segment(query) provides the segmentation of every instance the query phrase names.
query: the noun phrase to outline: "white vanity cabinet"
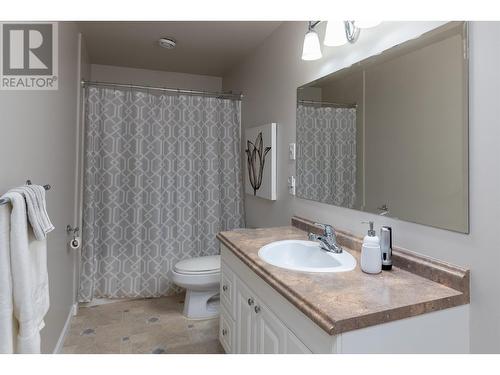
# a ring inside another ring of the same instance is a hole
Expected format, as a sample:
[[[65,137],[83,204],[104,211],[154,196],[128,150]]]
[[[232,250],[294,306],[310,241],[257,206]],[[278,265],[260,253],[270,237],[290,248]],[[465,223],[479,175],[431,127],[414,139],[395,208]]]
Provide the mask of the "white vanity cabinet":
[[[330,335],[318,326],[255,273],[222,244],[221,249],[222,260],[221,273],[221,308],[219,338],[222,345],[227,353],[293,354],[308,353],[468,353],[469,349],[468,305],[460,306],[381,324],[336,335]]]
[[[291,353],[311,353],[311,351],[302,343],[295,336],[264,302],[259,299],[241,280],[237,279],[235,292],[236,296],[235,334],[234,349],[234,353],[255,353],[264,354],[268,353],[272,354]]]
[[[223,262],[222,267],[222,280],[226,280],[221,283],[221,297],[220,340],[227,353],[234,353],[243,354],[248,353],[271,354],[296,353],[312,353],[275,314],[242,280],[238,278],[227,264]],[[230,334],[231,327],[234,332]]]
[[[306,353],[313,353],[306,343],[300,340],[287,323],[296,325],[300,333],[303,329],[310,332],[311,325],[323,336],[321,342],[327,342],[333,340],[334,336],[329,336],[284,299],[222,245],[221,286],[221,310],[219,336],[222,345],[227,353],[234,353],[243,354],[247,353],[276,354],[291,353],[295,354]],[[313,339],[316,335],[310,335],[309,338]],[[297,315],[301,315],[298,320]]]

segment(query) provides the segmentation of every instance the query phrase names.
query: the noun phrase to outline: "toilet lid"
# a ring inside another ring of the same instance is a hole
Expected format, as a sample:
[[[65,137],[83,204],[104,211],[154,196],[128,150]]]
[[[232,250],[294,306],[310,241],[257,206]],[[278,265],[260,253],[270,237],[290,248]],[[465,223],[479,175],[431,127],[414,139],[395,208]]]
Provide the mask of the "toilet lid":
[[[174,266],[174,270],[179,273],[189,274],[196,273],[211,273],[220,271],[220,263],[221,265],[220,255],[216,255],[212,256],[207,256],[192,258],[180,261]]]

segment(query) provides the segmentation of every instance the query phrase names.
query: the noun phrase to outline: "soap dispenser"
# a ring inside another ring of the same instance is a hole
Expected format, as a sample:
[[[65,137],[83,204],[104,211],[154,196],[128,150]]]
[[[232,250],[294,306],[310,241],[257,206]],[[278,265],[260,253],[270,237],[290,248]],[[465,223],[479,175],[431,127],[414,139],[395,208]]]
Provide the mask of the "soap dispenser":
[[[382,260],[380,244],[379,238],[375,233],[373,220],[368,222],[363,222],[369,224],[369,229],[367,234],[364,238],[362,246],[361,257],[361,268],[363,272],[371,274],[376,274],[381,272],[382,268]]]

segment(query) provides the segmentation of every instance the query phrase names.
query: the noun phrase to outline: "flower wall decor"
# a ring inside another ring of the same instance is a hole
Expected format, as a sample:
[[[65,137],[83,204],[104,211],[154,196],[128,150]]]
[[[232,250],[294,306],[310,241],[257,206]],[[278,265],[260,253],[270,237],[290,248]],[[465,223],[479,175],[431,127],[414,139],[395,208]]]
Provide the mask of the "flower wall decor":
[[[254,191],[255,196],[262,183],[263,173],[265,164],[265,160],[267,153],[271,150],[270,146],[263,148],[262,132],[259,132],[254,144],[249,140],[247,140],[247,148],[245,151],[247,155],[247,171],[248,169],[250,183]]]
[[[271,200],[276,200],[276,123],[271,123],[262,126],[246,129],[245,134],[245,142],[246,146],[245,153],[246,158],[245,169],[245,192],[251,195]]]

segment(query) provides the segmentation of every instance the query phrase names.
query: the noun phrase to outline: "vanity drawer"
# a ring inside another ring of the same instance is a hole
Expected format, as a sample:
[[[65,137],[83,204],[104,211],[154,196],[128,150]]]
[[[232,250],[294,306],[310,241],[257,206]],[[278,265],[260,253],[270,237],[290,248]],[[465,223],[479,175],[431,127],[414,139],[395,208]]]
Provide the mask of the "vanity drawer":
[[[233,320],[229,315],[227,311],[224,307],[221,307],[220,319],[219,328],[219,339],[226,353],[229,354],[233,353],[234,339],[234,330],[235,324]]]
[[[234,299],[235,279],[235,275],[227,265],[222,261],[221,268],[221,274],[220,297],[221,305],[225,307],[230,316],[230,317],[234,319],[235,312]]]

